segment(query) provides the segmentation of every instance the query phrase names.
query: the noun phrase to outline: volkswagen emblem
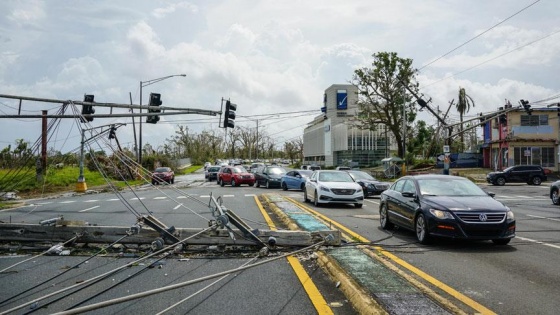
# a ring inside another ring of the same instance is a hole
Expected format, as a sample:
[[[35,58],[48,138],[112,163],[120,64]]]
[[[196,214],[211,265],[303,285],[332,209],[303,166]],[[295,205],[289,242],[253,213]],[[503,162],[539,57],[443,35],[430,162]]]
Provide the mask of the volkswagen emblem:
[[[483,222],[487,221],[487,215],[483,213],[484,214],[480,214],[479,217],[480,221]]]

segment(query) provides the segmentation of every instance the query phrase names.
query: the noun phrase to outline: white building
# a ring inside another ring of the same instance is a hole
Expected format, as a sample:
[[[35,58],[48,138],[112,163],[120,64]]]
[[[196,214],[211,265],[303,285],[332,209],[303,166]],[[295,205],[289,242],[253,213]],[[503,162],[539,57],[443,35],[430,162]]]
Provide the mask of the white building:
[[[387,134],[384,125],[378,125],[375,131],[360,129],[355,117],[359,114],[358,101],[358,90],[355,86],[346,84],[335,84],[325,90],[324,99],[323,114],[318,116],[305,128],[303,140],[304,148],[304,164],[315,164],[327,167],[345,165],[362,167],[380,165],[382,159],[389,156]]]

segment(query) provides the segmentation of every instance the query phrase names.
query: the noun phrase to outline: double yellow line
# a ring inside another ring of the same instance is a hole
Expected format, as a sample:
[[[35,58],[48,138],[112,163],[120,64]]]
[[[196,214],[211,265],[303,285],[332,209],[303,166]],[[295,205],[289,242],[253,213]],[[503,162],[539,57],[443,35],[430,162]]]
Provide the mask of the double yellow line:
[[[334,314],[332,310],[322,295],[297,258],[292,256],[288,256],[288,261],[302,285],[315,308],[318,314],[322,314],[329,315]],[[271,230],[276,230],[276,226],[260,202],[256,195],[254,198],[257,205],[266,222]]]

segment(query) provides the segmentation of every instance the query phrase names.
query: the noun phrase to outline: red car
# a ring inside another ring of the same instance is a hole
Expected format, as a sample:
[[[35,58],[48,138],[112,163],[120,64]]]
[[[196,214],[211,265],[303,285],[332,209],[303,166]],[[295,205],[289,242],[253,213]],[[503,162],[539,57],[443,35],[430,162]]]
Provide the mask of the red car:
[[[247,172],[244,168],[240,167],[230,166],[225,166],[219,171],[217,182],[223,187],[226,183],[232,186],[239,186],[242,184],[248,184],[249,186],[253,186],[255,182],[255,178],[253,174]]]
[[[165,182],[171,184],[175,183],[174,182],[174,172],[171,168],[167,167],[159,167],[154,170],[154,171],[152,175],[152,185],[160,184]]]

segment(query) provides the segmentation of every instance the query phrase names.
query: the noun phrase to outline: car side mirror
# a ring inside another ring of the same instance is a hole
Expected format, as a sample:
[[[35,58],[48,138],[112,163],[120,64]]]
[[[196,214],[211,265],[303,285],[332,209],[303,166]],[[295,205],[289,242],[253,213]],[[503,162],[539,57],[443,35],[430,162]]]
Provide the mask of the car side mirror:
[[[402,195],[403,197],[412,198],[416,197],[416,194],[412,192],[402,192]]]
[[[495,197],[495,193],[491,192],[487,192],[488,195],[493,198]]]
[[[295,175],[296,178],[301,178],[301,175],[297,174],[299,175]]]

